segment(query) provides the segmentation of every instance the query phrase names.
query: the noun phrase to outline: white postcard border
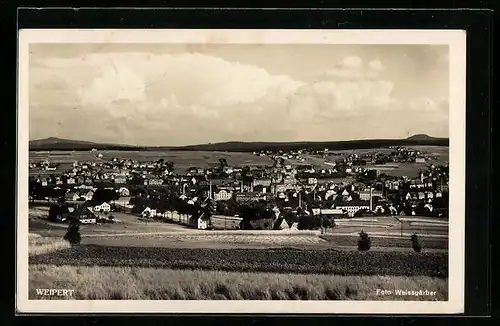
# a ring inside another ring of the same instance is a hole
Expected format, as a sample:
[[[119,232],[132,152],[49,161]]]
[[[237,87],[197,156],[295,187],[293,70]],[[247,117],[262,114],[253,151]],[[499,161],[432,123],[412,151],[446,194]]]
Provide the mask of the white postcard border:
[[[267,314],[282,313],[294,314],[309,313],[336,314],[435,314],[460,313],[464,311],[465,257],[465,119],[466,69],[466,32],[461,30],[176,30],[172,29],[166,30],[123,30],[61,29],[54,30],[33,29],[19,31],[18,84],[18,109],[17,206],[17,249],[16,310],[20,313],[245,313],[263,313]],[[29,82],[29,43],[213,43],[240,44],[250,43],[257,44],[436,44],[449,45],[450,115],[450,184],[449,259],[449,300],[444,302],[386,301],[244,301],[170,300],[166,301],[128,300],[84,300],[80,301],[66,300],[28,300],[28,204]]]

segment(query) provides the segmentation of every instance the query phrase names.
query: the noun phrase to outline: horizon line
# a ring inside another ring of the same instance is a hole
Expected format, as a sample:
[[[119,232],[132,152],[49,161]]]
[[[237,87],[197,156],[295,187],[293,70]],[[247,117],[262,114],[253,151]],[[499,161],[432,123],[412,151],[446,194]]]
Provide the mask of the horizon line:
[[[201,143],[180,145],[151,145],[125,144],[115,143],[104,141],[96,141],[76,139],[65,138],[55,137],[54,136],[43,138],[33,139],[29,139],[29,142],[49,140],[54,139],[66,141],[81,142],[98,145],[111,145],[118,146],[141,147],[183,147],[207,145],[212,145],[228,143],[274,143],[278,144],[283,143],[314,143],[337,142],[363,141],[366,140],[405,140],[417,136],[424,136],[431,139],[449,139],[449,137],[441,137],[431,136],[427,134],[423,133],[417,133],[406,137],[392,138],[362,138],[339,140],[300,140],[278,141],[269,141],[261,140],[255,141],[235,140],[231,140],[212,142]]]

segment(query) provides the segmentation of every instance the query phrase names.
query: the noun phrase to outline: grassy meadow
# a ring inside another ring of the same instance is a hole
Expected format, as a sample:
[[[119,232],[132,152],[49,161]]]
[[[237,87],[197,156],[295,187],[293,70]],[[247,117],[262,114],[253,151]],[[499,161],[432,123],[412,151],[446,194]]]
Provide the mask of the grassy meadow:
[[[63,249],[70,249],[70,244],[66,241],[61,238],[54,238],[42,237],[41,235],[34,233],[30,233],[28,238],[29,244],[29,255],[32,256],[51,253]]]
[[[447,300],[448,280],[428,277],[364,276],[338,276],[313,274],[307,275],[297,274],[258,273],[211,271],[183,270],[126,267],[31,265],[29,269],[30,287],[30,299],[39,299],[35,292],[35,288],[52,288],[56,283],[59,288],[74,289],[77,300],[188,300],[381,300],[376,294],[376,289],[394,290],[398,289],[413,290],[425,289],[437,292],[436,296],[403,298],[395,296],[383,297],[383,300]]]
[[[429,253],[417,255],[410,252],[344,252],[332,250],[304,250],[285,248],[272,250],[242,249],[214,250],[177,250],[170,248],[127,248],[83,245],[72,248],[61,239],[29,234],[29,299],[63,299],[63,297],[38,297],[35,289],[46,288],[75,289],[75,296],[65,299],[91,300],[258,300],[447,300],[448,287],[447,268],[447,255]],[[436,291],[436,296],[417,296],[405,297],[376,295],[376,289],[400,290],[423,290]],[[350,275],[357,270],[359,275]]]

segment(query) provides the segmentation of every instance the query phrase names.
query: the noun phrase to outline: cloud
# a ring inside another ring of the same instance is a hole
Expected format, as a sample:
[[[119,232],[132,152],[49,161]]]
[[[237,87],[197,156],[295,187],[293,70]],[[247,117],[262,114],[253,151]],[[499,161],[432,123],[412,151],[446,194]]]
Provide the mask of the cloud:
[[[363,64],[362,59],[356,56],[350,56],[348,57],[347,57],[337,63],[337,66],[341,68],[352,69],[357,69],[361,68]]]
[[[338,63],[334,69],[320,75],[317,80],[313,83],[300,87],[290,99],[289,104],[289,111],[292,118],[298,120],[313,116],[323,119],[327,118],[332,119],[358,115],[373,110],[383,110],[394,109],[397,101],[392,94],[394,87],[393,83],[376,77],[385,68],[379,60],[372,60],[366,65],[359,57],[349,56]]]
[[[271,92],[282,92],[287,93],[296,89],[302,83],[287,76],[275,76],[270,74],[264,69],[255,66],[232,62],[208,55],[187,53],[162,55],[150,55],[139,53],[114,53],[103,55],[94,54],[87,57],[86,63],[97,66],[108,73],[101,77],[103,82],[117,80],[112,68],[117,67],[119,74],[127,69],[140,74],[144,81],[145,91],[149,99],[159,100],[167,94],[175,94],[180,105],[202,105],[210,107],[220,107],[237,105],[243,103],[251,103],[266,96]],[[112,62],[107,58],[113,58]]]
[[[206,141],[202,135],[196,136],[198,132],[209,128],[216,138],[218,133],[230,137],[224,130],[233,131],[227,124],[227,117],[231,116],[240,131],[253,130],[248,123],[248,116],[253,116],[253,124],[259,126],[259,120],[264,121],[274,115],[273,111],[276,107],[283,106],[288,96],[304,83],[285,75],[273,75],[259,67],[228,61],[215,57],[199,54],[155,55],[139,53],[95,53],[71,59],[53,58],[40,60],[50,73],[68,77],[77,74],[79,82],[68,82],[62,94],[55,96],[33,87],[32,103],[37,103],[38,107],[32,106],[33,110],[43,110],[46,115],[58,115],[65,121],[73,120],[70,109],[53,111],[49,108],[63,98],[71,98],[76,101],[71,104],[81,112],[85,112],[95,120],[85,135],[76,138],[102,138],[114,132],[117,138],[121,138],[121,133],[127,133],[127,128],[138,134],[137,138],[147,139],[151,135],[156,135],[158,144],[170,143],[157,134],[168,129],[171,133],[168,138],[175,143]],[[48,75],[38,67],[32,67],[35,78],[43,84]],[[190,134],[181,131],[182,126],[190,128]],[[218,125],[215,130],[207,124]],[[113,123],[120,123],[121,127],[113,126]]]
[[[380,60],[373,60],[365,64],[362,59],[356,56],[349,56],[340,61],[336,64],[334,68],[324,73],[321,77],[323,79],[333,79],[337,80],[348,79],[354,80],[359,79],[377,79],[384,68]]]
[[[383,70],[384,68],[384,67],[381,62],[382,61],[377,60],[373,60],[369,62],[369,66],[372,70],[379,71]]]
[[[88,85],[83,86],[78,89],[77,93],[83,105],[101,105],[108,106],[113,103],[123,103],[118,101],[145,102],[147,99],[145,92],[146,86],[144,78],[139,75],[123,64],[116,64],[112,61],[109,65],[103,66],[98,76]]]
[[[332,69],[321,74],[313,82],[306,82],[287,75],[273,74],[258,66],[225,60],[218,57],[195,53],[163,54],[117,52],[113,53],[91,53],[72,58],[40,58],[30,72],[33,81],[30,92],[32,119],[36,123],[31,130],[35,137],[53,136],[57,128],[57,136],[87,140],[150,145],[179,145],[233,140],[260,141],[318,140],[349,136],[356,138],[355,133],[368,133],[373,131],[354,128],[352,124],[368,126],[363,117],[376,117],[388,110],[395,110],[402,107],[394,96],[395,82],[380,77],[387,69],[378,58],[366,62],[356,56],[349,56],[337,62]],[[419,99],[407,104],[411,111],[423,106],[430,112],[433,105]],[[50,119],[62,122],[62,127],[53,124]]]

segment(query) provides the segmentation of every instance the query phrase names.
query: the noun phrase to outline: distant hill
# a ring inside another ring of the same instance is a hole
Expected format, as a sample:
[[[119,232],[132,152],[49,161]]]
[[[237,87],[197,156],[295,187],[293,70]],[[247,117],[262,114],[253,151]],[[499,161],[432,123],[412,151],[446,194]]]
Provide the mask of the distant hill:
[[[427,135],[420,134],[403,139],[380,139],[337,141],[309,142],[242,142],[234,141],[218,143],[171,147],[165,146],[135,146],[112,144],[104,144],[82,141],[52,138],[30,141],[29,147],[31,151],[44,150],[90,150],[94,148],[100,150],[128,150],[161,151],[173,150],[186,151],[217,151],[240,152],[249,152],[265,150],[297,150],[305,148],[321,150],[327,148],[334,150],[364,149],[377,148],[391,146],[414,146],[418,145],[439,146],[449,146],[449,139],[431,137]]]
[[[413,139],[413,136],[405,139],[376,139],[360,140],[338,141],[314,142],[227,142],[212,144],[196,145],[179,147],[175,150],[217,151],[226,151],[230,152],[235,151],[251,152],[255,151],[279,149],[286,150],[297,150],[305,148],[319,150],[327,148],[331,150],[369,149],[391,146],[415,146],[419,145],[436,146],[449,146],[449,138],[436,138],[428,136],[425,138],[419,136]]]
[[[90,150],[94,148],[100,150],[136,150],[140,147],[126,145],[110,144],[97,143],[93,142],[76,140],[63,139],[54,137],[50,137],[45,139],[33,140],[29,142],[29,150],[35,151],[52,150]]]
[[[437,139],[439,139],[440,138],[435,138],[430,136],[426,134],[418,134],[411,136],[405,139],[409,140],[424,141],[429,141]]]

